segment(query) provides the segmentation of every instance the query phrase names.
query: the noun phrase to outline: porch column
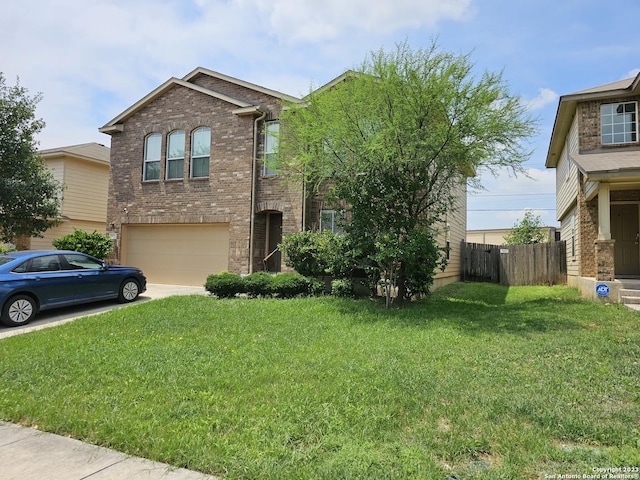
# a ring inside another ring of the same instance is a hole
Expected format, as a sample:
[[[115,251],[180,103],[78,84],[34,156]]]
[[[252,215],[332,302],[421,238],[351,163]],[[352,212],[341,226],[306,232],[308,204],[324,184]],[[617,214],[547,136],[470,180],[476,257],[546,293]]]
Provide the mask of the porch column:
[[[615,265],[614,250],[615,240],[612,240],[611,233],[610,200],[610,185],[607,183],[599,183],[598,202],[598,237],[595,243],[596,276],[596,280],[601,281],[613,281],[615,278]]]
[[[599,183],[598,202],[598,240],[611,240],[610,200],[610,185],[607,183]]]

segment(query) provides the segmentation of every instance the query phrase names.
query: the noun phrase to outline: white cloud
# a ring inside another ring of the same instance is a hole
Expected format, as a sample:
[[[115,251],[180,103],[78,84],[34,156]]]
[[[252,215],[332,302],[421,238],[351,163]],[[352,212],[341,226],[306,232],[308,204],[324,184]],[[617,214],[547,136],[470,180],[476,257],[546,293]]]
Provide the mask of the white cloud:
[[[246,47],[258,43],[257,33],[239,31],[245,12],[234,3],[223,1],[209,2],[207,10],[187,12],[188,3],[167,1],[160,3],[150,0],[127,2],[112,0],[97,0],[88,3],[71,0],[63,2],[31,1],[29,15],[24,13],[24,5],[16,2],[3,6],[3,14],[0,18],[0,43],[13,46],[4,50],[1,68],[10,84],[18,76],[31,93],[42,92],[44,97],[38,108],[38,114],[48,125],[39,137],[41,147],[46,148],[90,141],[109,143],[109,137],[96,131],[99,127],[172,76],[181,76],[200,65],[217,69],[214,59],[228,56],[242,60],[244,51],[260,55],[262,51]],[[245,54],[248,63],[254,59]],[[214,64],[205,64],[204,58]]]
[[[531,110],[537,110],[541,109],[547,105],[556,102],[559,97],[557,93],[550,89],[546,88],[540,88],[538,96],[533,99],[527,101],[527,107]]]
[[[472,0],[387,0],[379,0],[375,3],[368,0],[325,0],[321,2],[312,0],[237,0],[238,4],[254,3],[268,18],[274,35],[286,43],[301,41],[306,42],[330,41],[351,33],[367,32],[385,35],[403,28],[432,27],[442,20],[460,20],[470,16]]]
[[[368,50],[383,46],[386,36],[402,28],[430,26],[444,19],[461,19],[466,15],[473,0],[457,0],[445,2],[437,0],[382,0],[378,2],[331,0],[316,3],[309,0],[144,0],[133,2],[121,0],[61,1],[31,0],[27,14],[23,2],[8,2],[0,19],[0,43],[12,46],[3,50],[2,71],[10,84],[19,75],[22,83],[33,94],[42,91],[44,98],[36,112],[48,123],[40,138],[42,148],[92,141],[109,142],[109,137],[97,132],[98,128],[172,76],[182,76],[199,65],[295,95],[307,94],[311,81],[322,84],[363,59]]]

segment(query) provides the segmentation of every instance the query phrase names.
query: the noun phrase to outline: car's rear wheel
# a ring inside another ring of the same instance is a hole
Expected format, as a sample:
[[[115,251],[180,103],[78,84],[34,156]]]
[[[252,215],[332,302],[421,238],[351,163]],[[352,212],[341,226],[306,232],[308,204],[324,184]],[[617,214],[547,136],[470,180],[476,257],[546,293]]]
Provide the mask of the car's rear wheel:
[[[140,292],[140,287],[137,281],[133,279],[126,279],[122,284],[120,288],[119,295],[119,302],[126,303],[134,301],[138,296]]]
[[[30,322],[35,316],[37,312],[37,305],[34,299],[27,295],[16,295],[7,301],[0,317],[0,321],[7,326],[14,327],[24,325]]]

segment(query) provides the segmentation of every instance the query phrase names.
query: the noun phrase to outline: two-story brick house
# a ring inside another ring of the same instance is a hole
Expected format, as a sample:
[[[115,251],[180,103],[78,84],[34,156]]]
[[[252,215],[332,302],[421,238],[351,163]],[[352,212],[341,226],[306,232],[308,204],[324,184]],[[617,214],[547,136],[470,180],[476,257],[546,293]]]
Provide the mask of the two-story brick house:
[[[280,271],[283,266],[277,247],[283,236],[306,229],[334,228],[336,216],[334,211],[325,207],[321,198],[306,194],[304,187],[282,178],[270,161],[277,148],[278,119],[283,103],[303,100],[273,90],[202,68],[197,68],[181,79],[170,79],[102,127],[99,131],[111,135],[111,172],[108,207],[108,230],[116,239],[115,262],[141,266],[151,283],[203,285],[207,275],[225,270],[242,274],[263,270]],[[456,247],[464,237],[466,226],[466,195],[461,195],[456,213],[451,214],[445,240],[453,245],[451,265],[437,280],[442,283],[459,278],[459,258]]]
[[[640,75],[635,77],[566,95],[560,97],[546,162],[547,168],[556,168],[557,218],[561,223],[561,238],[567,242],[568,283],[579,286],[589,296],[595,296],[594,282],[610,282],[613,288],[617,279],[640,277],[639,213],[640,199],[640,147],[638,135],[638,101],[640,97]]]

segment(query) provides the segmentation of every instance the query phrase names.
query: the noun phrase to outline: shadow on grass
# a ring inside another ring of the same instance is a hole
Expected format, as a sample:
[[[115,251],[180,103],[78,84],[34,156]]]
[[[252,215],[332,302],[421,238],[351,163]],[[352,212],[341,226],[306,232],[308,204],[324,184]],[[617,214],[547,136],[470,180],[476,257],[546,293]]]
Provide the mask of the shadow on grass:
[[[402,308],[393,308],[385,311],[383,304],[371,301],[345,302],[340,304],[339,309],[342,314],[350,316],[355,322],[386,322],[392,325],[422,329],[439,328],[445,325],[451,326],[469,334],[496,333],[527,334],[586,328],[584,320],[593,318],[594,304],[571,296],[526,297],[510,301],[506,300],[510,288],[496,285],[484,284],[473,285],[460,283],[445,287],[429,297],[406,305]]]

